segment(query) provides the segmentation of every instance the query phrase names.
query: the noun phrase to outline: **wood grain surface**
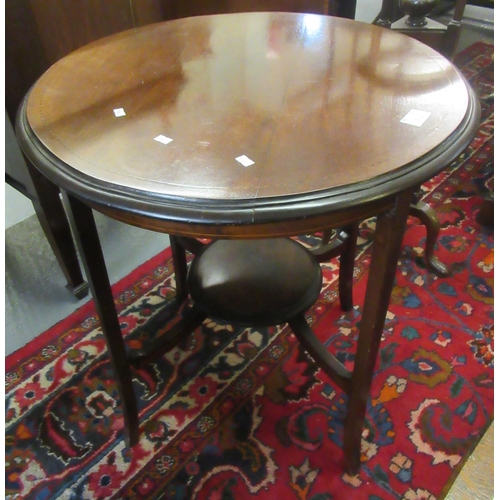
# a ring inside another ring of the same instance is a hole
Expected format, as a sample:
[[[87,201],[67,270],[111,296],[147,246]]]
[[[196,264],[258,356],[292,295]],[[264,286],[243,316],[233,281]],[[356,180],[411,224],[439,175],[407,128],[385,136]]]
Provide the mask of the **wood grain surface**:
[[[66,164],[89,176],[115,185],[172,196],[215,199],[249,199],[315,192],[334,187],[363,182],[395,170],[430,152],[454,132],[465,116],[469,101],[466,87],[457,70],[448,61],[424,45],[390,31],[362,23],[320,16],[277,13],[257,13],[189,18],[128,31],[84,47],[58,62],[38,81],[28,101],[29,124],[46,148]],[[408,113],[422,113],[426,120],[418,126],[401,122]],[[246,168],[235,159],[245,154],[254,163]],[[159,135],[172,139],[167,145],[154,139]],[[114,111],[124,109],[125,116],[116,117]]]

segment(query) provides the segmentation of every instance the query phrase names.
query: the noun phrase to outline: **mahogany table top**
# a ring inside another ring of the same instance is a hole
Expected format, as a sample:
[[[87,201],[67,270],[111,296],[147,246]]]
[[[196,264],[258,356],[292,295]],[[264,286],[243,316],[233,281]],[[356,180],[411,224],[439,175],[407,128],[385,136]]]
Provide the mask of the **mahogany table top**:
[[[473,137],[478,115],[477,103],[462,75],[449,61],[430,48],[406,36],[364,23],[319,15],[283,13],[248,13],[187,18],[148,26],[108,37],[82,48],[57,62],[34,85],[21,112],[27,141],[20,141],[39,169],[60,186],[94,204],[179,222],[236,224],[302,217],[340,210],[353,203],[363,203],[421,184],[449,163]]]

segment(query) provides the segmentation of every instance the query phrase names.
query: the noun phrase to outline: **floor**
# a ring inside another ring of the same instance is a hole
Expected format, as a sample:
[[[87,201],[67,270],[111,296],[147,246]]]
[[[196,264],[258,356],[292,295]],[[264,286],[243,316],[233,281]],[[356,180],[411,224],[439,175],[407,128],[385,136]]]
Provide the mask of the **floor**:
[[[492,500],[494,497],[493,479],[494,475],[494,427],[493,422],[482,439],[465,464],[445,499],[446,500]]]
[[[76,300],[65,287],[65,281],[47,241],[35,216],[31,202],[6,185],[5,279],[5,354],[10,354],[68,315],[90,299]],[[96,219],[110,278],[113,283],[119,280],[140,264],[155,255],[169,244],[168,236],[130,227],[97,214]],[[493,424],[479,445],[467,462],[463,470],[445,500],[493,499]],[[493,40],[493,19],[491,10],[467,6],[466,25],[461,38],[459,50],[478,40]],[[379,11],[380,5],[370,0],[358,0],[357,20],[370,22]],[[12,136],[12,131],[8,122],[6,128],[6,143]],[[441,20],[447,20],[445,15]]]

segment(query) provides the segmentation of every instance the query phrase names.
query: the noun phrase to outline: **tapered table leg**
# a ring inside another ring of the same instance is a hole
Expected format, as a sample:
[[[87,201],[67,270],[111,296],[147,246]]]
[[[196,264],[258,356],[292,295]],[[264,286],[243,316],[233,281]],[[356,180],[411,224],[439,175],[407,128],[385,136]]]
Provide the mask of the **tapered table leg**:
[[[351,310],[353,307],[353,298],[352,294],[354,274],[354,266],[357,248],[358,223],[356,222],[345,228],[344,231],[348,233],[347,246],[346,250],[340,255],[339,284],[339,297],[342,310],[347,311]]]
[[[83,278],[70,227],[63,205],[59,197],[59,188],[47,179],[26,159],[29,171],[37,197],[31,197],[36,214],[46,236],[67,281],[67,287],[76,298],[81,299],[88,294],[88,284]]]
[[[176,301],[180,304],[186,300],[188,296],[187,283],[187,264],[186,251],[182,245],[181,245],[178,237],[171,235],[169,235],[175,275],[176,289]]]
[[[370,267],[356,354],[344,430],[344,452],[347,474],[356,474],[360,466],[360,453],[362,432],[370,389],[384,325],[396,273],[398,259],[404,234],[412,196],[412,192],[407,191],[401,194],[398,198],[394,207],[389,211],[378,216],[371,257]]]
[[[131,368],[129,363],[113,297],[110,283],[93,214],[92,209],[68,193],[63,193],[69,209],[70,215],[73,219],[76,238],[97,312],[105,338],[108,350],[115,375],[124,415],[125,433],[125,442],[129,447],[137,444],[139,436],[138,409],[133,387]]]

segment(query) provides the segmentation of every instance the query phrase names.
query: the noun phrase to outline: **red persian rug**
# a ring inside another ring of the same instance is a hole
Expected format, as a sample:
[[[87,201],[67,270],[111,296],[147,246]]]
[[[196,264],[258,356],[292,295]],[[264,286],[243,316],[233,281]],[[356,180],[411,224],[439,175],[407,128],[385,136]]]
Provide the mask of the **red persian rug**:
[[[278,499],[288,500],[385,499],[429,500],[443,497],[450,482],[493,419],[493,232],[475,222],[484,195],[493,189],[493,58],[493,46],[479,43],[460,54],[456,61],[481,98],[483,116],[481,128],[468,150],[443,173],[424,186],[425,199],[437,209],[443,227],[436,254],[452,268],[450,277],[439,278],[424,269],[422,258],[426,230],[410,218],[365,422],[361,471],[354,477],[343,473],[342,435],[347,399],[300,348],[293,334],[286,328],[243,329],[207,321],[196,332],[158,362],[136,373],[135,386],[141,414],[141,441],[134,449],[126,449],[122,437],[122,415],[102,333],[91,302],[6,360],[6,494],[8,499],[205,499],[209,500]],[[114,287],[123,333],[135,347],[164,328],[163,300],[174,295],[171,256],[167,250],[139,268]],[[337,297],[338,261],[324,265],[324,287],[320,298],[308,314],[316,333],[349,367],[352,363],[366,279],[374,220],[362,222],[355,276],[355,309],[342,314]]]

